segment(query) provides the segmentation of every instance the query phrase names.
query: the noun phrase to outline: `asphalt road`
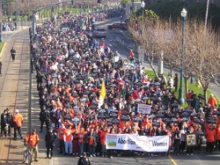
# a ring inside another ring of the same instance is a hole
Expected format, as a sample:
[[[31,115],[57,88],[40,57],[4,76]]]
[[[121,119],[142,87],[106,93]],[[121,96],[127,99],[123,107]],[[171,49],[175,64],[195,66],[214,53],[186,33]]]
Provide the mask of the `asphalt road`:
[[[90,158],[93,165],[102,165],[106,164],[113,165],[173,165],[188,165],[186,164],[195,165],[219,165],[220,156],[220,152],[216,152],[212,154],[207,154],[204,152],[200,154],[195,154],[191,156],[188,156],[184,154],[178,156],[174,155],[171,154],[171,157],[165,156],[151,156],[123,157],[113,157],[113,159],[97,157],[93,158]],[[105,40],[106,44],[110,45],[110,48],[114,51],[118,50],[117,51],[125,58],[129,55],[129,50],[117,44],[115,40],[116,37],[123,37],[123,39],[127,39],[126,38],[121,31],[117,30],[107,30],[107,36]],[[51,165],[77,165],[78,157],[66,156],[60,155],[58,154],[58,150],[55,150],[56,154],[52,160]],[[103,27],[107,29],[107,24],[117,23],[121,20],[115,20],[115,19],[112,21],[108,21],[108,23],[102,23],[97,26]],[[144,64],[146,68],[150,68],[148,64]],[[168,72],[168,68],[163,71]],[[219,87],[218,90],[216,91],[219,91]]]
[[[107,30],[107,37],[103,40],[107,43],[106,44],[110,46],[111,50],[113,50],[113,52],[118,51],[120,55],[124,58],[127,58],[129,55],[129,49],[126,49],[128,48],[122,46],[116,42],[116,39],[117,37],[125,41],[125,43],[130,44],[130,45],[135,43],[133,42],[132,42],[130,38],[127,37],[127,35],[124,35],[128,32],[120,30],[115,30],[116,29],[112,30]],[[216,96],[220,99],[220,87],[219,87],[215,84],[214,83],[210,83],[209,88],[210,91]],[[106,22],[108,23],[104,23],[97,25],[100,27],[107,29],[108,24],[118,23],[120,22],[120,18],[117,19],[119,20],[115,19],[111,21]],[[143,66],[147,69],[151,69],[150,64],[145,61],[143,64]],[[164,71],[165,73],[169,73],[171,71],[165,65],[164,67]],[[153,67],[157,70],[158,66],[156,60]],[[138,55],[135,51],[135,57],[138,58]]]
[[[22,112],[26,119],[25,126],[24,124],[26,130],[27,126],[27,110],[27,86],[28,82],[27,77],[27,68],[28,53],[26,45],[21,46],[20,43],[28,39],[27,35],[24,33],[17,35],[14,33],[8,33],[3,35],[4,39],[11,42],[10,43],[5,53],[9,52],[11,46],[15,46],[23,55],[27,55],[24,60],[24,56],[18,56],[21,61],[17,61],[13,64],[10,62],[11,68],[10,66],[8,71],[4,66],[3,70],[3,74],[11,75],[12,69],[20,71],[21,76],[26,76],[21,79],[17,78],[15,82],[14,78],[8,77],[7,81],[0,83],[11,87],[4,87],[5,92],[3,93],[6,95],[1,97],[0,100],[2,106],[1,111],[6,107],[10,107],[10,106],[19,108]],[[192,156],[181,155],[179,156],[171,155],[171,157],[166,156],[162,156],[122,157],[114,157],[113,159],[97,157],[91,159],[92,165],[102,165],[106,164],[113,165],[170,165],[184,165],[188,164],[193,165],[218,165],[220,158],[220,152],[215,152],[214,154],[208,155],[205,153],[199,154],[195,154]],[[21,163],[22,157],[22,151],[23,146],[21,141],[17,141],[5,140],[1,139],[0,141],[5,144],[1,144],[0,151],[0,165],[16,165]],[[58,145],[56,145],[54,157],[51,160],[45,159],[45,154],[44,133],[39,134],[41,140],[39,146],[39,162],[34,164],[48,165],[46,164],[54,165],[77,165],[78,157],[59,155],[57,149]],[[125,57],[128,56],[129,52],[126,48],[122,47],[115,42],[115,36],[122,36],[121,32],[116,30],[112,30],[107,33],[106,43],[111,45],[111,49],[115,52],[116,50]],[[33,79],[32,114],[32,127],[39,129],[39,125],[38,116],[39,112],[38,97],[36,89],[36,84]],[[12,96],[7,93],[7,89],[14,89],[13,92],[9,91],[13,96],[13,100],[14,99],[20,100],[11,105]],[[4,56],[4,64],[9,62],[11,57]],[[15,90],[13,83],[19,83],[21,86]],[[117,20],[107,22],[109,23],[113,23]],[[0,80],[4,80],[4,75]],[[19,96],[14,95],[18,92]],[[23,54],[23,48],[26,51]],[[16,65],[22,62],[22,65]],[[33,78],[35,77],[35,74],[32,74]],[[21,104],[20,106],[21,101],[26,101]],[[107,26],[105,24],[99,26]],[[26,67],[21,69],[21,66]],[[16,72],[17,76],[20,74]],[[23,73],[24,69],[26,71]],[[19,91],[15,91],[19,89]]]

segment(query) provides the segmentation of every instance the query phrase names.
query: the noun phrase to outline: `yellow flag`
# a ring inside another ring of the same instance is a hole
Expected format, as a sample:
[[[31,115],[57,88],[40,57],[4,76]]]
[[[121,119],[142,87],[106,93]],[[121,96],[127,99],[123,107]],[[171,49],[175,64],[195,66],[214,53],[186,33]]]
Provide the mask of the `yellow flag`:
[[[99,108],[103,105],[106,94],[105,83],[106,82],[102,81],[101,92],[100,90],[99,104],[98,106]]]
[[[102,81],[101,92],[100,90],[100,95],[103,99],[104,101],[106,94],[105,83],[106,82]]]

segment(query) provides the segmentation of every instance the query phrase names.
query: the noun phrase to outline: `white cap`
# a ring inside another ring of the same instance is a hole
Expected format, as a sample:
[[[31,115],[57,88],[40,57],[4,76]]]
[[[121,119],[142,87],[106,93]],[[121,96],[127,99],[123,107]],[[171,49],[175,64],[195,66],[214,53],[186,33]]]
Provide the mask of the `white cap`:
[[[19,113],[19,110],[17,109],[16,108],[15,113]]]

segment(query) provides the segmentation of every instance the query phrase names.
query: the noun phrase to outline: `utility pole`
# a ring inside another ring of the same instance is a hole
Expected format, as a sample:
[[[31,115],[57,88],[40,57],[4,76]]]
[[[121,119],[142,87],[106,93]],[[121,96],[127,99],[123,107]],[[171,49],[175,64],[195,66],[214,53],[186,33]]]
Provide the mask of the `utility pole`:
[[[2,0],[0,0],[0,42],[3,42],[2,33],[2,17],[3,13],[2,10]]]
[[[208,21],[209,9],[210,0],[207,0],[206,9],[205,22],[205,29],[204,30],[206,34],[207,25]]]
[[[15,28],[17,31],[17,27],[18,17],[18,0],[16,0],[16,13],[15,24]]]

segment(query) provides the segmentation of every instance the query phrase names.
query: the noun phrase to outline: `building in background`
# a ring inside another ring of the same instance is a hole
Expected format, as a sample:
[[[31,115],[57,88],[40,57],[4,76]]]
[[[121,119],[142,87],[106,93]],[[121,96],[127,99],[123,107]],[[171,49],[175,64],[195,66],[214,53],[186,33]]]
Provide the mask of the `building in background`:
[[[130,15],[132,12],[132,4],[133,4],[131,1],[130,3],[126,3],[125,10],[125,19],[129,19]],[[134,11],[136,11],[140,9],[141,7],[141,2],[134,2]]]

